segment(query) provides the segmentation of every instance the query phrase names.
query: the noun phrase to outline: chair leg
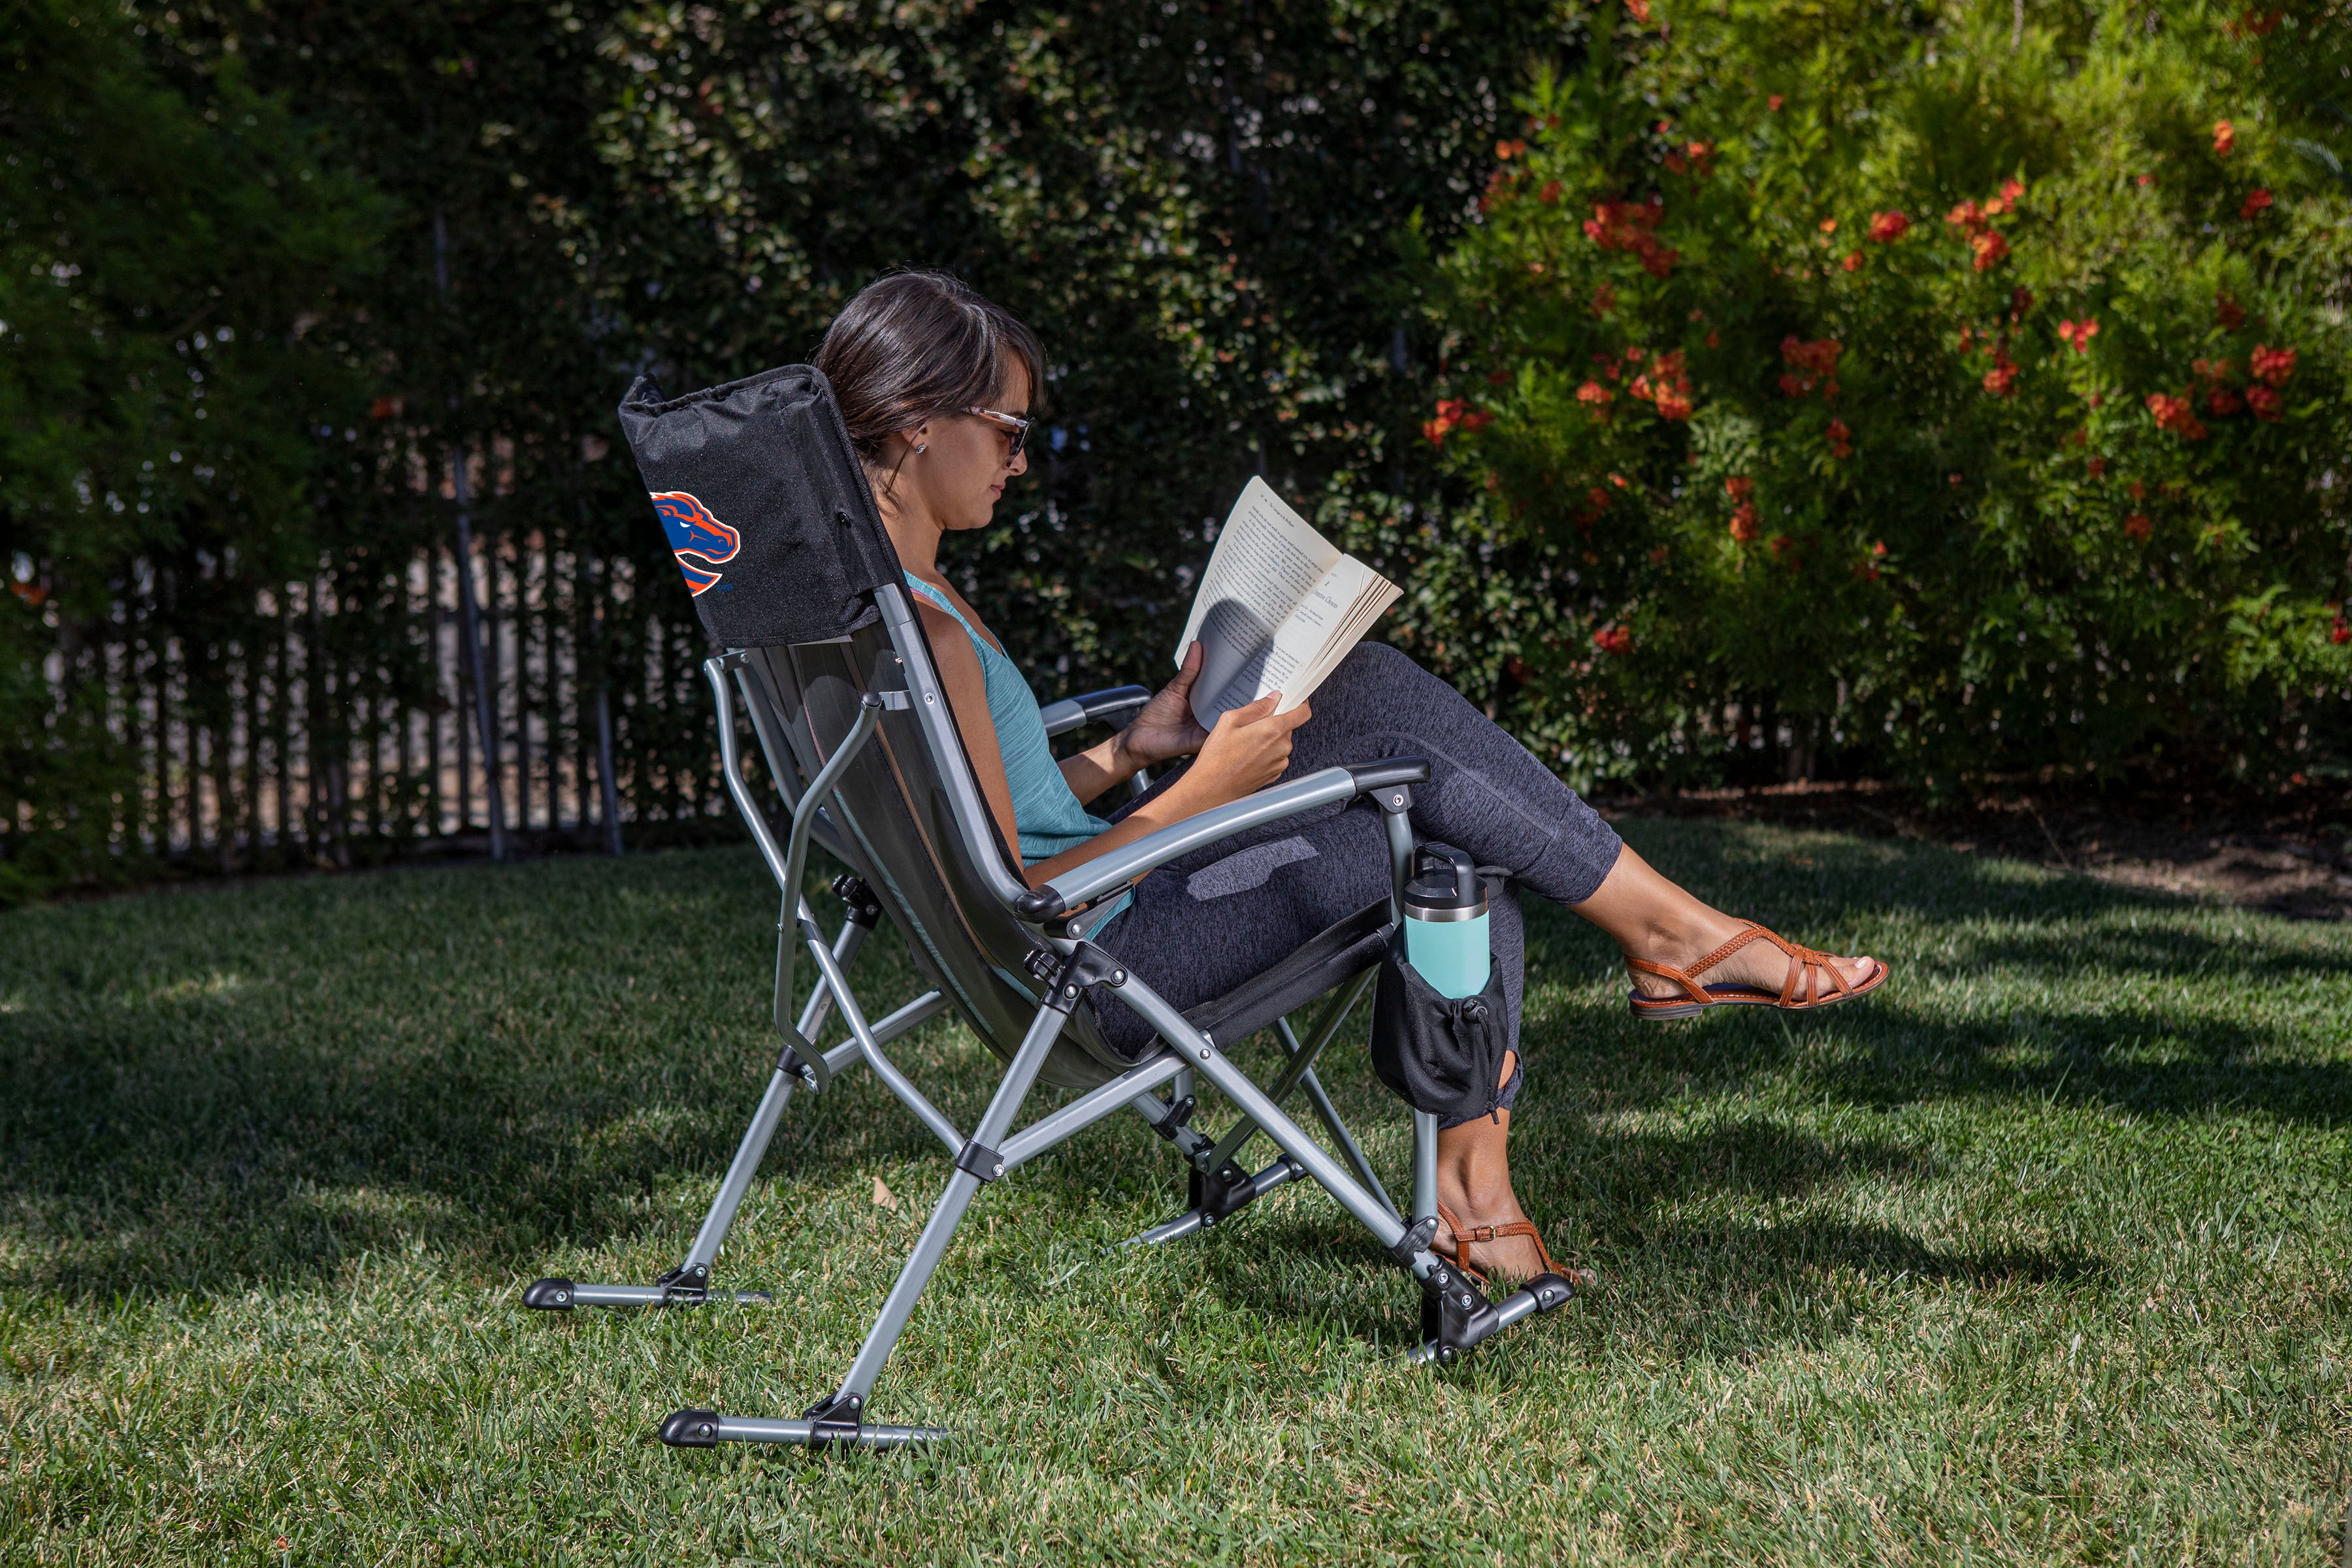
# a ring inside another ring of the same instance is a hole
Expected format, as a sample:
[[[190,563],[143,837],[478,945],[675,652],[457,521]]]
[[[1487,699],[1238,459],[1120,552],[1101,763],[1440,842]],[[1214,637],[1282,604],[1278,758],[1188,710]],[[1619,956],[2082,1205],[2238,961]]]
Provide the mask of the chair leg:
[[[1020,1108],[1067,1018],[1048,995],[973,1134],[958,1156],[955,1170],[841,1386],[797,1419],[745,1421],[695,1408],[673,1413],[659,1431],[664,1442],[679,1447],[711,1447],[725,1441],[888,1447],[947,1436],[939,1428],[871,1426],[862,1419],[873,1388],[977,1192],[1006,1169],[1000,1152]]]
[[[528,1309],[562,1312],[579,1307],[653,1307],[724,1302],[744,1305],[772,1305],[771,1294],[760,1290],[714,1291],[709,1287],[711,1271],[786,1107],[802,1080],[780,1066],[773,1073],[686,1258],[647,1285],[579,1283],[562,1278],[542,1278],[526,1288],[521,1300]],[[884,1040],[894,1037],[946,1008],[946,997],[932,991],[887,1017],[872,1031]],[[800,1037],[811,1040],[823,1026],[836,1000],[830,979],[814,989],[799,1018]],[[845,968],[854,962],[870,927],[854,921],[845,923],[830,950],[841,986],[846,988]],[[861,1060],[858,1044],[853,1040],[824,1054],[827,1076],[838,1075]]]
[[[1285,1182],[1305,1173],[1285,1156],[1250,1176],[1234,1159],[1259,1128],[1246,1114],[1212,1148],[1188,1128],[1171,1135],[1158,1120],[1153,1124],[1174,1141],[1192,1166],[1186,1211],[1129,1239],[1125,1246],[1154,1246],[1209,1228]],[[1277,1105],[1296,1089],[1303,1089],[1358,1180],[1375,1194],[1382,1208],[1396,1218],[1395,1205],[1313,1073],[1313,1066],[1377,973],[1368,970],[1334,996],[1303,1045],[1285,1018],[1274,1026],[1288,1058],[1284,1073],[1265,1093]]]
[[[1283,1153],[1306,1169],[1420,1284],[1423,1296],[1423,1336],[1413,1361],[1449,1363],[1493,1335],[1535,1313],[1554,1310],[1574,1297],[1574,1284],[1554,1274],[1540,1275],[1502,1302],[1490,1302],[1475,1284],[1429,1247],[1436,1221],[1425,1215],[1408,1226],[1391,1214],[1278,1108],[1242,1070],[1183,1020],[1182,1016],[1138,979],[1129,978],[1118,998],[1143,1016],[1168,1044],[1190,1054],[1193,1066],[1266,1133]],[[1427,1185],[1433,1209],[1435,1120],[1416,1122],[1416,1188]]]

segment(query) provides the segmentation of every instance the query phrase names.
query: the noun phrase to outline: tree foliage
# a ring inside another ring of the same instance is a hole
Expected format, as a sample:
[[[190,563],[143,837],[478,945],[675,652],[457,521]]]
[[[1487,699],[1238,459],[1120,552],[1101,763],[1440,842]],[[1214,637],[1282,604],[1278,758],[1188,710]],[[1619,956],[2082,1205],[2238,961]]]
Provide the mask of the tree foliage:
[[[1525,132],[1497,145],[1481,226],[1437,268],[1439,319],[1454,332],[1446,383],[1424,436],[1486,493],[1485,517],[1524,599],[1496,657],[1520,679],[1515,713],[1596,772],[1703,775],[1773,738],[1791,773],[1830,763],[1936,779],[2055,765],[2110,774],[2168,751],[2263,774],[2342,764],[2346,642],[2347,278],[2352,205],[2331,162],[2346,124],[2318,89],[2344,58],[2336,8],[2291,5],[2226,19],[2195,5],[2008,6],[1635,0],[1583,13],[1591,45],[1582,67],[1542,72],[1524,97]]]
[[[0,893],[88,871],[120,850],[121,802],[137,793],[136,761],[93,649],[131,575],[171,580],[176,638],[200,706],[228,700],[210,667],[251,613],[254,595],[306,571],[313,510],[309,487],[333,447],[318,427],[352,411],[347,358],[311,329],[360,279],[385,208],[280,98],[257,90],[241,61],[226,59],[194,97],[176,88],[123,17],[66,0],[13,0],[0,38],[10,58],[0,102],[8,149],[0,176],[0,505],[11,593],[0,611],[0,792],[30,851],[0,863]]]

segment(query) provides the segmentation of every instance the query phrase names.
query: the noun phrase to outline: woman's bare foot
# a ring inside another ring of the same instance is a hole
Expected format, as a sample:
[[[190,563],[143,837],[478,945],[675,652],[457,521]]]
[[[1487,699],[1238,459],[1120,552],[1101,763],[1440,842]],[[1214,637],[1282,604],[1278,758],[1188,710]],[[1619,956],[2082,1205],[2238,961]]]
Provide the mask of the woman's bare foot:
[[[1627,945],[1625,954],[1629,961],[1636,958],[1685,971],[1740,934],[1750,923],[1707,911],[1714,919],[1692,922],[1674,938],[1647,942],[1643,952]],[[1774,942],[1759,939],[1748,943],[1706,970],[1701,984],[1745,984],[1778,994],[1798,963]],[[1877,974],[1881,965],[1869,955],[1847,956],[1823,953],[1821,959],[1852,989]],[[1628,967],[1633,985],[1644,995],[1661,997],[1683,995],[1682,986],[1666,977]],[[1835,986],[1800,970],[1792,1000],[1803,1002],[1838,994]]]
[[[1573,909],[1616,939],[1627,958],[1687,970],[1738,936],[1748,924],[1712,908],[1652,868],[1627,846],[1599,888]],[[1757,939],[1706,970],[1703,984],[1747,984],[1778,994],[1789,979],[1792,959],[1775,943]],[[1823,961],[1850,987],[1857,987],[1883,968],[1871,957],[1822,954]],[[1679,995],[1681,988],[1666,977],[1633,970],[1633,984],[1644,996]],[[1800,973],[1795,1000],[1811,1000],[1813,977]],[[1824,977],[1818,982],[1821,994],[1837,994]]]
[[[1525,1280],[1543,1271],[1542,1254],[1532,1238],[1523,1234],[1471,1242],[1465,1247],[1454,1233],[1454,1220],[1466,1230],[1503,1226],[1528,1221],[1515,1194],[1508,1165],[1507,1144],[1511,1111],[1506,1109],[1437,1133],[1437,1195],[1440,1213],[1434,1248],[1488,1276]],[[1517,1052],[1506,1052],[1497,1086],[1507,1083],[1517,1064]]]
[[[1528,1220],[1515,1195],[1507,1191],[1484,1209],[1470,1208],[1466,1198],[1458,1203],[1444,1197],[1441,1184],[1441,1221],[1433,1245],[1440,1253],[1452,1256],[1464,1267],[1475,1269],[1491,1279],[1523,1282],[1544,1271],[1541,1254],[1532,1237],[1522,1234],[1463,1244],[1444,1216],[1450,1215],[1472,1232],[1489,1226],[1499,1227]]]

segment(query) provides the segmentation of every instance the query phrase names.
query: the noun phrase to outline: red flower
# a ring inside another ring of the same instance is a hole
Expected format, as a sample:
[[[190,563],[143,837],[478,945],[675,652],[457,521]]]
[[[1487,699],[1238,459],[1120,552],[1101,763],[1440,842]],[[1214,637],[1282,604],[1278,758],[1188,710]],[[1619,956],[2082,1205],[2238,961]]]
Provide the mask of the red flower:
[[[1560,181],[1554,179],[1547,182],[1538,192],[1538,201],[1545,205],[1554,205],[1559,200],[1562,187]]]
[[[1663,214],[1663,203],[1654,197],[1649,203],[1611,202],[1596,205],[1593,217],[1581,225],[1587,237],[1603,248],[1623,250],[1636,255],[1644,269],[1659,279],[1668,276],[1680,253],[1661,245],[1653,234]]]
[[[371,406],[371,417],[379,420],[392,417],[399,409],[399,405],[394,399],[388,397],[380,397],[373,400]]]
[[[1842,265],[1844,270],[1851,272],[1858,271],[1864,264],[1863,253],[1858,250],[1848,254],[1843,258]]]
[[[2151,520],[2144,514],[2135,512],[2128,515],[2125,521],[2124,528],[2127,536],[2137,541],[2143,541],[2148,538],[2152,531]]]
[[[1753,496],[1754,481],[1750,476],[1731,476],[1725,480],[1725,489],[1727,495],[1737,502],[1747,500]]]
[[[2063,342],[2069,342],[2077,353],[2086,353],[2089,339],[2098,334],[2101,329],[2098,321],[2087,319],[2078,323],[2072,321],[2062,321],[2057,331]]]
[[[1842,458],[1851,456],[1852,447],[1850,444],[1851,431],[1841,419],[1832,419],[1826,432],[1830,452],[1835,458]]]
[[[1743,500],[1735,508],[1729,525],[1729,532],[1735,540],[1743,543],[1752,542],[1760,532],[1757,509],[1752,501]]]
[[[2087,468],[2090,477],[2095,479],[2103,478],[2107,461],[2103,458],[2092,458],[2087,460]]]
[[[2297,351],[2291,348],[2273,349],[2259,343],[2253,350],[2252,357],[2252,373],[2254,378],[2274,388],[2283,388],[2291,376],[2297,361]]]
[[[2273,422],[2281,417],[2284,400],[2278,392],[2268,386],[2257,384],[2247,389],[2245,395],[2248,404],[2258,419]]]
[[[1891,243],[1905,234],[1911,226],[1908,216],[1899,209],[1872,214],[1867,237],[1871,241],[1883,244]]]
[[[2247,195],[2242,207],[2242,217],[2252,219],[2274,204],[2272,195],[2266,188],[2257,187]]]
[[[2213,128],[2213,151],[2218,157],[2227,158],[2234,151],[2236,134],[2235,128],[2231,121],[2224,119],[2217,121]]]
[[[2202,440],[2209,433],[2207,427],[2194,416],[2189,398],[2163,394],[2151,394],[2146,400],[2146,405],[2154,416],[2158,428],[2174,430],[2188,440]]]
[[[2014,178],[2011,178],[2003,183],[2000,193],[2002,199],[2012,205],[2021,197],[2026,188],[2021,182]]]
[[[2004,237],[1997,231],[1987,229],[1971,237],[1970,242],[1974,269],[1979,272],[1987,271],[2010,254],[2010,248]]]
[[[1955,206],[1947,215],[1947,222],[1973,231],[1983,225],[1985,214],[1979,205],[1973,200],[1968,200]]]
[[[1595,647],[1602,652],[1614,656],[1621,656],[1630,652],[1633,643],[1630,631],[1622,626],[1613,626],[1596,630],[1592,638]],[[1644,3],[1644,0],[1629,0],[1629,4]]]
[[[2246,319],[2244,310],[2234,300],[2225,294],[2217,294],[2215,298],[2216,320],[2224,329],[2233,331],[2242,326]]]
[[[1785,100],[1781,95],[1774,94],[1768,96],[1767,101],[1768,110],[1777,112],[1781,109]]]
[[[2152,185],[2154,178],[2152,174],[2144,173],[2137,176],[2137,184],[2143,189]]]
[[[1524,154],[1527,143],[1522,140],[1498,141],[1496,144],[1496,155],[1498,160],[1507,160],[1515,156]]]
[[[2332,626],[2330,639],[2333,644],[2341,645],[2352,640],[2352,623],[2348,623],[2340,615]]]
[[[2146,488],[2143,482],[2136,479],[2129,482],[2126,488],[2130,499],[2136,502],[2145,498]]]
[[[1466,432],[1474,432],[1492,423],[1494,416],[1490,411],[1480,409],[1469,409],[1461,417],[1460,427]]]
[[[1610,504],[1612,499],[1606,490],[1596,486],[1589,489],[1587,499],[1590,505],[1595,511],[1605,510]]]
[[[1781,352],[1785,362],[1814,376],[1826,377],[1833,374],[1836,363],[1843,352],[1843,345],[1835,340],[1822,340],[1807,342],[1790,335],[1784,338]]]
[[[1434,446],[1442,446],[1447,435],[1465,423],[1465,404],[1460,399],[1443,399],[1437,402],[1435,416],[1422,426],[1424,437]]]
[[[1588,380],[1580,385],[1576,394],[1577,400],[1591,408],[1597,416],[1601,416],[1606,405],[1613,400],[1613,394],[1595,381]]]
[[[2244,407],[2244,402],[2238,393],[2229,387],[2217,385],[2210,391],[2208,400],[2209,412],[2217,416],[2228,416],[2235,415]]]
[[[2007,397],[2013,395],[2020,367],[2004,356],[1997,357],[1994,368],[1984,374],[1981,384],[1987,391],[1997,396]]]
[[[1649,0],[1625,0],[1627,9],[1638,23],[1647,26],[1651,20],[1651,10]]]

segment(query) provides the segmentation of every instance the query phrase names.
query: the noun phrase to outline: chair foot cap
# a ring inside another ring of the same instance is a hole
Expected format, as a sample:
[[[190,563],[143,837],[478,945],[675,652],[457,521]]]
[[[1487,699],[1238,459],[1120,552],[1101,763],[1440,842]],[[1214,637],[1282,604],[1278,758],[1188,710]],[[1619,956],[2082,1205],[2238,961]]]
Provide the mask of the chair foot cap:
[[[660,1440],[669,1447],[711,1448],[718,1446],[719,1418],[717,1413],[703,1409],[685,1408],[675,1412],[666,1419],[659,1430]]]
[[[559,1278],[542,1278],[530,1284],[523,1292],[522,1300],[526,1308],[551,1311],[570,1311],[575,1304],[576,1293],[573,1281]]]

